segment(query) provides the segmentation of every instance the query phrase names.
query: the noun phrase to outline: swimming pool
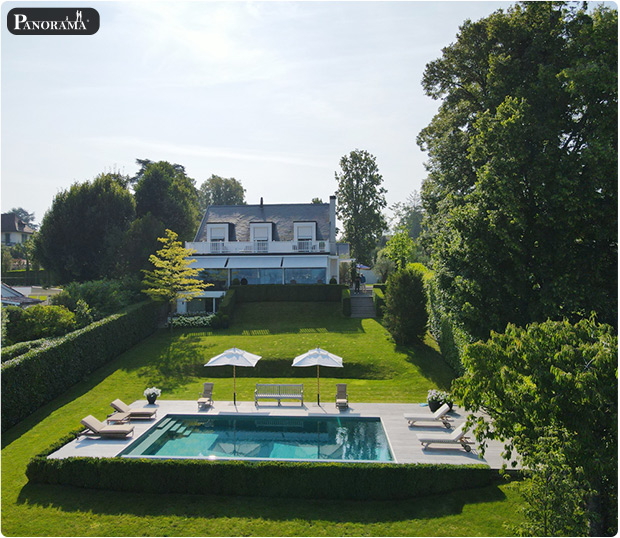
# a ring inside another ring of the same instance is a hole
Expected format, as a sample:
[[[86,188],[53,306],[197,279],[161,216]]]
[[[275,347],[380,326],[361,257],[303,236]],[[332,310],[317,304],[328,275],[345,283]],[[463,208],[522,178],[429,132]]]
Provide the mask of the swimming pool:
[[[167,415],[134,441],[118,455],[122,457],[241,459],[361,461],[389,462],[394,461],[386,434],[379,418],[345,417],[305,417],[241,416]]]

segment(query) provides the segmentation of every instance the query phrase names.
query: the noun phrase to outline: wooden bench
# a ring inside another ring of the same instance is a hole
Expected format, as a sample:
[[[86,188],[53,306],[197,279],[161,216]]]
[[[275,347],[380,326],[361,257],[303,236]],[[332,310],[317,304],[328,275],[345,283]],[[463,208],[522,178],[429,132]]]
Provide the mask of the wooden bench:
[[[258,399],[277,399],[280,406],[282,399],[300,399],[303,407],[303,384],[256,384],[255,395],[255,405],[258,405]]]

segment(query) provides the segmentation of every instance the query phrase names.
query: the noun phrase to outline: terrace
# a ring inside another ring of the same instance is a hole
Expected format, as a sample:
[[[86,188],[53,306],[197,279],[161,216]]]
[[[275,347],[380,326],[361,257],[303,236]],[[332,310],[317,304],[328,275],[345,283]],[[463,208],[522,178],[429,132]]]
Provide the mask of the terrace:
[[[301,407],[295,403],[283,403],[280,407],[274,402],[261,403],[257,408],[253,402],[237,402],[236,406],[230,401],[215,401],[213,406],[207,410],[196,412],[196,401],[182,400],[158,400],[155,405],[158,409],[157,421],[162,421],[167,414],[200,415],[253,416],[268,417],[291,416],[295,417],[340,416],[379,417],[386,432],[395,463],[405,464],[418,463],[441,464],[485,464],[494,469],[501,469],[503,461],[501,457],[502,444],[498,442],[490,442],[485,452],[485,456],[481,457],[476,445],[472,445],[472,451],[468,453],[459,445],[432,445],[425,450],[417,440],[414,433],[449,433],[440,423],[435,424],[424,422],[411,428],[403,417],[403,413],[430,413],[427,408],[421,407],[417,404],[395,403],[350,403],[350,407],[344,411],[339,411],[333,403],[323,403],[320,407],[315,403]],[[87,438],[81,437],[69,443],[48,457],[50,458],[85,457],[115,457],[127,446],[154,424],[155,421],[133,420],[134,436],[126,439],[118,440]],[[453,424],[457,425],[464,421],[467,415],[456,406],[449,416],[453,419]],[[144,407],[147,401],[136,401],[129,406],[134,407]]]

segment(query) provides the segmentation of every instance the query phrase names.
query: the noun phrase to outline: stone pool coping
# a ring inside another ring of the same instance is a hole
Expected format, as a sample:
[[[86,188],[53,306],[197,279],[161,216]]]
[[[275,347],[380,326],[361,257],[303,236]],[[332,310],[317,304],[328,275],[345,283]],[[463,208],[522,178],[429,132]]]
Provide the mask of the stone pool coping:
[[[501,457],[503,444],[496,441],[488,442],[484,458],[480,458],[476,443],[472,446],[472,450],[469,454],[458,444],[443,445],[436,444],[424,449],[417,439],[415,433],[431,433],[446,434],[450,432],[440,423],[423,423],[415,427],[409,427],[403,413],[430,413],[428,407],[417,404],[359,403],[351,402],[347,410],[338,410],[333,402],[315,403],[284,402],[279,407],[276,402],[262,402],[257,406],[252,402],[237,402],[236,407],[232,401],[216,401],[212,407],[202,410],[198,410],[196,401],[159,399],[154,405],[148,405],[145,399],[134,402],[129,407],[158,408],[157,418],[153,420],[131,420],[134,427],[134,436],[126,439],[105,439],[81,437],[67,444],[49,456],[49,458],[86,457],[115,457],[129,444],[154,424],[169,414],[225,415],[300,416],[334,415],[340,416],[379,417],[383,423],[396,463],[467,464],[485,464],[495,469],[501,468],[504,461]],[[456,406],[450,414],[455,428],[466,419],[466,414]],[[103,421],[105,417],[97,417]]]

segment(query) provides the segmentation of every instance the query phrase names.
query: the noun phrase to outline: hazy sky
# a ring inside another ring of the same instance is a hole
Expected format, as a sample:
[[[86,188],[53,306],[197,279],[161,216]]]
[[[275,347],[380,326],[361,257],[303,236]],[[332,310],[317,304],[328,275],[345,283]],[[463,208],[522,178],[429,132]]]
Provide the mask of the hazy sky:
[[[477,20],[513,2],[85,2],[45,3],[49,7],[94,7],[101,15],[101,29],[93,36],[14,36],[6,30],[7,11],[16,6],[40,6],[44,3],[6,2],[2,6],[1,96],[2,212],[18,205],[34,213],[39,223],[57,193],[75,182],[89,180],[102,172],[118,170],[132,176],[137,170],[136,157],[182,164],[198,186],[212,174],[239,179],[246,189],[247,202],[304,203],[317,196],[326,201],[336,188],[334,176],[342,156],[357,148],[375,154],[390,205],[419,190],[425,175],[425,156],[416,145],[416,136],[435,114],[438,103],[425,96],[420,83],[426,63],[440,56],[442,48],[454,41],[458,28],[466,18]]]

